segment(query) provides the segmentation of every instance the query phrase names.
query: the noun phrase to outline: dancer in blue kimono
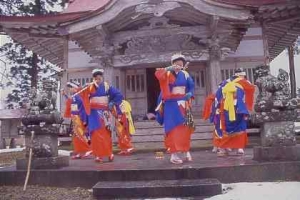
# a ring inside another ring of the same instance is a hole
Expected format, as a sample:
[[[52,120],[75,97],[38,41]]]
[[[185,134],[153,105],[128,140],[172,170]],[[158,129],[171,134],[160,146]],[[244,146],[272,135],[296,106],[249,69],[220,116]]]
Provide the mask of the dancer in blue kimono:
[[[157,120],[159,123],[164,125],[165,135],[165,145],[168,150],[171,154],[170,162],[176,164],[180,164],[184,162],[178,155],[179,152],[183,152],[186,160],[188,161],[192,161],[192,157],[189,151],[190,147],[191,134],[193,133],[194,129],[194,125],[193,118],[191,114],[191,101],[194,95],[194,83],[192,79],[184,69],[183,71],[186,61],[184,56],[180,54],[176,54],[172,56],[171,62],[172,66],[165,68],[161,68],[156,71],[155,75],[159,81],[160,86],[161,90],[161,94],[158,101],[157,114]]]

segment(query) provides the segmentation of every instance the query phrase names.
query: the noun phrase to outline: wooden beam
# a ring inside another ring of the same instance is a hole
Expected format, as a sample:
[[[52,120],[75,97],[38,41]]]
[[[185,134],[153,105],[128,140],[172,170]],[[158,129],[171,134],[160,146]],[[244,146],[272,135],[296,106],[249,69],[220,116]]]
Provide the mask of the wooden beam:
[[[293,46],[291,46],[288,48],[289,60],[289,66],[290,74],[291,90],[291,96],[292,98],[296,98],[296,80],[295,73],[294,56],[294,50]]]
[[[298,16],[291,17],[287,15],[288,16],[279,16],[279,18],[275,19],[266,20],[266,23],[271,24],[276,24],[283,23],[292,22],[300,19],[300,18],[299,14]],[[297,12],[300,12],[300,8],[299,11]]]
[[[252,18],[252,16],[250,12],[250,10],[243,9],[240,7],[236,7],[236,9],[233,7],[227,7],[226,4],[223,4],[223,6],[216,6],[209,3],[204,0],[165,0],[166,2],[171,1],[188,4],[195,8],[197,10],[208,15],[210,15],[214,16],[214,15],[225,18],[239,20],[247,20],[251,18]]]
[[[67,29],[69,34],[74,33],[100,25],[102,25],[110,21],[111,21],[127,9],[131,7],[139,6],[143,6],[154,5],[149,3],[149,1],[141,0],[124,0],[120,1],[116,0],[113,0],[111,4],[107,8],[107,9],[97,14],[95,12],[94,16],[88,17],[83,20],[66,26],[66,31]],[[204,0],[164,0],[160,5],[169,3],[171,2],[184,3],[193,7],[200,12],[209,15],[215,15],[226,18],[230,19],[241,20],[247,20],[253,17],[249,10],[240,8],[229,8],[218,6],[213,5],[208,3]]]
[[[166,53],[156,54],[148,54],[130,55],[122,56],[124,55],[118,56],[113,56],[113,66],[116,67],[125,67],[143,64],[164,63],[169,62],[170,58],[174,52],[164,52]],[[192,61],[190,62],[197,61],[201,61],[208,60],[209,56],[207,50],[204,50],[200,51],[182,51],[182,53],[186,56],[187,60]]]

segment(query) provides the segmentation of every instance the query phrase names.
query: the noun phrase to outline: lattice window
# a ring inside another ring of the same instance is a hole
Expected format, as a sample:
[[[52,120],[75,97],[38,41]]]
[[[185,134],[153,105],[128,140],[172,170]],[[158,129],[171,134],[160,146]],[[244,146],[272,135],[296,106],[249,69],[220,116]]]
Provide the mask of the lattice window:
[[[230,78],[230,77],[234,75],[234,69],[222,69],[221,72],[222,80],[226,80]],[[248,68],[246,69],[245,69],[247,78],[252,84],[254,81],[254,75],[253,77],[254,72],[254,68]]]
[[[194,82],[195,86],[195,88],[205,88],[206,86],[205,75],[205,71],[203,70],[199,70],[201,71],[196,71],[190,72],[190,76],[191,76]]]
[[[119,76],[115,76],[115,87],[118,89],[120,89],[120,77]]]
[[[134,75],[127,75],[126,78],[127,79],[126,82],[126,87],[128,91],[137,92],[144,92],[145,90],[145,76],[142,74],[138,74]]]
[[[86,84],[92,82],[93,80],[93,78],[72,78],[68,80],[71,82],[75,80],[79,82],[81,86],[85,86]]]

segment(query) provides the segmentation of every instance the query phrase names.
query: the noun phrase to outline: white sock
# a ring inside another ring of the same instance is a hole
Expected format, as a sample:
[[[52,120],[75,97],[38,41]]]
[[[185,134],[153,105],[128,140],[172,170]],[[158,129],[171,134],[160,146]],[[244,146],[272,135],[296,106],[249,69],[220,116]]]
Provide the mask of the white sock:
[[[171,155],[171,159],[174,160],[180,160],[180,159],[177,154],[178,153],[172,153]]]

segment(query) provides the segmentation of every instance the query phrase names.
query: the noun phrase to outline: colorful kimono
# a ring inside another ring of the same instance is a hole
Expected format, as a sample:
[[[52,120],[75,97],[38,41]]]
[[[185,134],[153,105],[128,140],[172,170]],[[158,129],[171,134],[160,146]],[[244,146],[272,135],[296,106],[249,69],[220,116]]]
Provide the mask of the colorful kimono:
[[[133,150],[133,146],[131,142],[131,136],[134,134],[135,130],[132,117],[131,114],[131,107],[130,103],[125,100],[123,100],[119,107],[121,111],[122,115],[117,116],[116,109],[115,109],[113,113],[117,120],[116,121],[116,128],[118,139],[118,145],[121,151],[120,154],[126,154],[131,153],[129,152]]]
[[[170,153],[183,152],[189,151],[190,147],[190,141],[191,135],[194,130],[192,119],[190,113],[191,105],[191,101],[186,99],[186,94],[194,95],[194,84],[192,79],[186,71],[180,71],[176,74],[165,69],[160,69],[156,71],[155,75],[159,81],[161,90],[161,93],[158,100],[157,115],[157,121],[162,125],[164,125],[165,135],[165,145]]]
[[[109,111],[109,105],[115,105],[117,109],[116,111],[118,115],[122,115],[119,107],[123,99],[123,97],[119,90],[113,87],[108,85],[106,82],[102,82],[98,87],[91,85],[88,89],[84,91],[84,97],[85,95],[84,101],[86,106],[90,110],[88,118],[88,129],[91,136],[91,145],[93,153],[96,157],[108,157],[112,155],[112,146],[111,129],[112,117]]]
[[[214,146],[221,148],[229,148],[244,149],[248,142],[248,139],[246,131],[247,127],[247,117],[252,109],[253,105],[253,100],[254,96],[255,86],[245,79],[236,76],[224,81],[220,84],[218,89],[214,95],[210,95],[206,100],[203,115],[204,119],[208,119],[208,110],[211,110],[210,121],[214,124],[215,128],[214,133]],[[214,101],[211,99],[214,98]],[[211,105],[211,109],[209,108]]]
[[[82,98],[80,95],[76,95],[66,100],[66,108],[64,116],[66,118],[71,118],[73,127],[73,133],[72,140],[74,148],[74,153],[77,154],[82,154],[87,152],[90,151],[90,146],[88,145],[88,141],[86,135],[86,131],[87,131],[86,127],[88,118],[83,102]]]

